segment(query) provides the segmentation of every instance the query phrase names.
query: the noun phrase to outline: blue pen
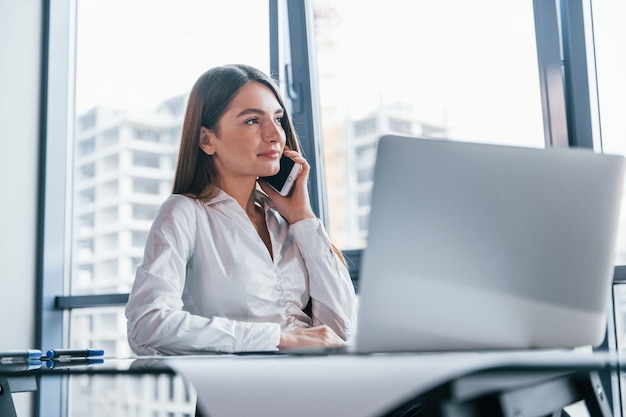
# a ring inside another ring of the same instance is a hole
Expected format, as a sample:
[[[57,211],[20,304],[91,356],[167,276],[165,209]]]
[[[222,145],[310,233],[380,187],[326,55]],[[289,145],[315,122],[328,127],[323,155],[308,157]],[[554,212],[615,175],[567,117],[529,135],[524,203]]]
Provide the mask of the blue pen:
[[[26,349],[22,350],[16,350],[0,351],[0,361],[5,362],[21,361],[40,360],[42,356],[41,350],[35,349]]]
[[[84,366],[99,364],[103,364],[105,359],[99,358],[75,358],[72,360],[68,360],[50,359],[46,361],[46,367],[49,369],[57,369]]]
[[[70,358],[81,358],[100,357],[104,355],[104,350],[94,349],[51,349],[47,351],[46,356],[47,359]]]
[[[25,361],[21,361],[5,362],[0,362],[0,372],[16,372],[33,370],[41,368],[42,364],[42,360],[29,360]]]

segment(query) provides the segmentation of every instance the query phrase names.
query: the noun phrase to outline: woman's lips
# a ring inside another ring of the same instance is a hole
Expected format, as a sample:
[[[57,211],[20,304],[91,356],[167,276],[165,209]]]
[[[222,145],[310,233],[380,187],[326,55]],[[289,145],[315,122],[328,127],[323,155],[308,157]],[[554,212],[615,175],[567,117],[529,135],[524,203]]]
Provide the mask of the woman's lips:
[[[270,150],[272,151],[268,151],[260,153],[259,156],[274,159],[278,159],[280,156],[280,151],[278,150]]]

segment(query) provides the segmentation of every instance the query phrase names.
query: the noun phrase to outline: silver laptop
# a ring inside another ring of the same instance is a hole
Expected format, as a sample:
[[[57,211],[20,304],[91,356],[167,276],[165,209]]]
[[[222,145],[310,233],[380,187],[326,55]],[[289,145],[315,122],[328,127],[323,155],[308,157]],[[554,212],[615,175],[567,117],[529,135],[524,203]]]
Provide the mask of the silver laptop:
[[[361,352],[487,350],[496,349],[565,348],[601,344],[605,333],[625,164],[622,156],[596,154],[588,150],[527,148],[385,135],[379,141],[372,194],[367,248],[363,251],[359,284],[359,309],[354,351]]]

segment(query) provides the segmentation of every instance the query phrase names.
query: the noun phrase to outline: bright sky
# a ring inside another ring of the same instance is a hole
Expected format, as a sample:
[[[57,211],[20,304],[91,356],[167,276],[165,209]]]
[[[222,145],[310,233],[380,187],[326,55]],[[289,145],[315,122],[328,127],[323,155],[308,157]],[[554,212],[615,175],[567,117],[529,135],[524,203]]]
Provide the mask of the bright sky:
[[[332,98],[348,108],[353,116],[374,110],[379,102],[411,101],[419,118],[429,122],[449,125],[452,134],[460,138],[542,146],[543,140],[532,5],[528,0],[470,2],[463,0],[413,1],[391,0],[364,3],[352,0],[328,0],[340,16],[339,25],[330,31],[337,50],[317,59],[321,68],[337,74]],[[100,103],[126,108],[152,108],[165,99],[188,91],[199,75],[212,66],[226,63],[243,62],[269,69],[267,1],[257,0],[78,0],[77,109],[78,114]],[[603,130],[607,151],[626,153],[621,98],[626,96],[624,48],[626,33],[621,24],[626,12],[625,3],[611,0],[594,0],[594,14],[601,25],[596,25],[602,106]]]
[[[79,0],[77,44],[77,114],[99,104],[107,104],[128,108],[152,109],[163,100],[178,94],[188,92],[195,81],[203,72],[216,65],[238,62],[245,62],[265,69],[269,68],[268,12],[267,2],[255,0],[240,1],[194,0]]]
[[[345,10],[344,26],[336,33],[347,45],[341,64],[342,72],[348,80],[363,74],[376,79],[379,89],[372,91],[368,101],[359,91],[365,85],[353,82],[347,97],[360,97],[349,104],[358,112],[357,105],[371,105],[383,93],[387,100],[402,99],[413,101],[420,118],[435,123],[447,122],[459,138],[489,139],[510,143],[541,145],[543,137],[532,9],[532,2],[488,0],[473,2],[449,0],[426,2],[408,2],[404,0],[388,0],[370,3],[356,14],[353,1],[331,2],[340,5],[340,11]]]
[[[600,110],[602,117],[602,134],[605,152],[626,154],[626,131],[623,126],[626,115],[626,106],[625,102],[626,92],[626,26],[623,22],[626,17],[626,2],[611,0],[594,0],[593,5],[595,42],[598,71],[600,103]]]

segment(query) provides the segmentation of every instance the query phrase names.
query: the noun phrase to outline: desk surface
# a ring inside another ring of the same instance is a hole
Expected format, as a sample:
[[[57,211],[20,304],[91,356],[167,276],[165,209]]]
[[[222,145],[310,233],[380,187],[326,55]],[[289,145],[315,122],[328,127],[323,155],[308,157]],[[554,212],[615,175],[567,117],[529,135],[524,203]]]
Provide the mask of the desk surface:
[[[212,417],[236,415],[280,415],[316,416],[323,415],[366,416],[383,415],[398,404],[417,395],[430,392],[446,385],[448,392],[455,391],[455,395],[467,395],[479,388],[480,377],[488,374],[500,376],[489,380],[503,386],[508,382],[502,376],[514,376],[515,381],[539,379],[574,371],[592,371],[621,368],[622,358],[606,353],[594,353],[571,351],[516,351],[508,352],[414,354],[332,355],[267,354],[190,356],[180,357],[149,357],[118,359],[106,359],[100,364],[63,367],[58,364],[51,369],[46,366],[31,370],[12,370],[0,368],[0,376],[11,378],[34,376],[73,375],[179,375],[194,387],[201,409]]]
[[[615,355],[569,351],[518,351],[512,352],[418,354],[337,355],[333,356],[297,356],[195,357],[179,357],[166,359],[166,363],[193,384],[197,391],[199,404],[206,413],[213,417],[233,415],[283,415],[316,416],[325,415],[364,416],[383,415],[398,404],[454,381],[452,389],[466,391],[476,387],[476,382],[461,378],[488,372],[501,375],[514,375],[517,382],[521,378],[546,378],[567,372],[618,369],[621,361]],[[500,384],[506,383],[500,378]]]

